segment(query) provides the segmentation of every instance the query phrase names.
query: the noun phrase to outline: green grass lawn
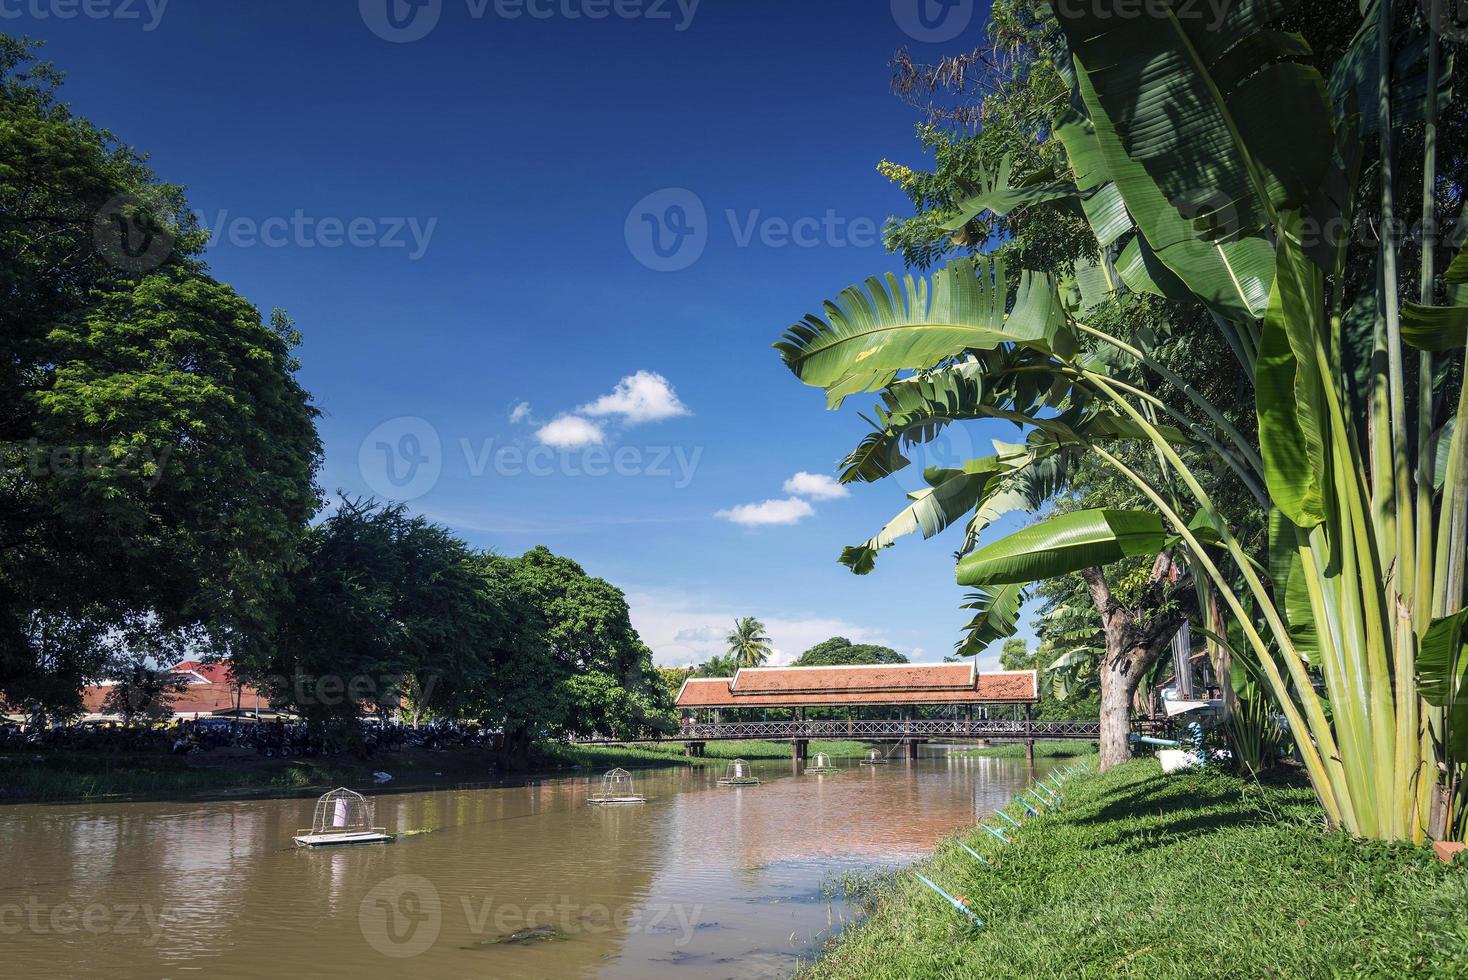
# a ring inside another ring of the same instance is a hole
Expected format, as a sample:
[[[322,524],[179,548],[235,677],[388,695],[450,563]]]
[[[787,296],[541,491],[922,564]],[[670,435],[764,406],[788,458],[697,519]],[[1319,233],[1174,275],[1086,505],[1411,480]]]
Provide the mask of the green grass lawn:
[[[1077,740],[1036,740],[1034,751],[1036,757],[1076,757],[1096,754],[1096,743]],[[1025,758],[1025,745],[1021,743],[1007,743],[986,747],[956,751],[949,753],[954,756],[1000,758]]]
[[[907,871],[847,883],[852,895],[870,916],[840,938],[803,975],[807,978],[966,977],[1133,977],[1144,978],[1468,976],[1468,861],[1443,866],[1427,848],[1360,842],[1325,829],[1309,788],[1298,781],[1250,782],[1212,770],[1164,777],[1154,760],[1137,760],[1099,776],[1081,776],[1071,782],[1059,812],[1032,819],[1005,846],[978,828],[958,838],[997,864],[990,870],[948,841],[917,869],[952,894],[961,895],[985,925],[977,928]]]

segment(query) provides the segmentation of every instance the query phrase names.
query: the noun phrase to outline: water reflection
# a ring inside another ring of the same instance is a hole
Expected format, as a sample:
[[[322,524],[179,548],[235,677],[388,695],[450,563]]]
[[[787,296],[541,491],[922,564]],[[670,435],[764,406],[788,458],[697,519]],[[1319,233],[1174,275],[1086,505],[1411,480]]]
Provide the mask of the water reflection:
[[[723,768],[639,772],[648,803],[635,807],[586,806],[593,776],[540,780],[518,787],[377,795],[377,822],[407,836],[387,846],[308,850],[293,847],[290,836],[310,817],[310,800],[0,807],[0,842],[6,874],[0,884],[0,951],[8,978],[66,974],[149,977],[206,971],[218,976],[300,975],[343,976],[390,971],[421,975],[660,977],[780,975],[842,925],[845,910],[829,906],[819,887],[832,872],[916,860],[944,835],[1007,801],[1030,774],[1019,762],[999,759],[941,758],[868,767],[837,759],[846,772],[806,776],[784,761],[754,765],[762,785],[726,788],[715,783]]]

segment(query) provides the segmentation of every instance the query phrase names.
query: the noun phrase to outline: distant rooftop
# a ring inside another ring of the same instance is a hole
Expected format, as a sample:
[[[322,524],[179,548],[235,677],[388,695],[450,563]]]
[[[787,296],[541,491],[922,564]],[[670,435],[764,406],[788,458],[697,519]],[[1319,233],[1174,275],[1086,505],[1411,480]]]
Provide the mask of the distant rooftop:
[[[676,699],[679,708],[746,707],[813,707],[839,705],[951,703],[1032,703],[1038,701],[1036,673],[1032,671],[979,672],[973,663],[741,668],[732,678],[688,678]]]

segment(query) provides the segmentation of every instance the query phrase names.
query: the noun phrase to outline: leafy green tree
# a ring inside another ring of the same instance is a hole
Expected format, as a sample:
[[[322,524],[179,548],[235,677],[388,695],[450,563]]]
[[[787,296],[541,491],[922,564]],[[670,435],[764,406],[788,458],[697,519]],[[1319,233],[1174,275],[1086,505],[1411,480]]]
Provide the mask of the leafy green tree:
[[[207,274],[197,256],[204,240],[179,189],[159,183],[137,153],[75,114],[57,98],[60,73],[34,59],[34,44],[0,36],[0,268],[0,577],[0,699],[46,712],[75,709],[81,685],[105,672],[105,653],[92,638],[114,631],[150,629],[166,634],[207,625],[211,642],[233,648],[264,637],[307,522],[320,502],[313,480],[321,455],[310,398],[295,378],[295,331],[283,316],[264,323],[256,308]]]
[[[676,727],[672,711],[672,698],[652,662],[652,653],[633,629],[624,593],[606,581],[587,575],[578,563],[538,546],[517,559],[485,558],[486,572],[504,577],[527,614],[526,629],[534,644],[512,662],[498,664],[488,709],[502,722],[511,754],[524,757],[535,737],[602,734],[627,737],[672,732]]]
[[[1002,670],[1014,671],[1035,669],[1036,663],[1036,656],[1029,652],[1027,642],[1023,639],[1016,636],[1005,640],[1002,646],[999,659]]]
[[[736,620],[734,628],[726,637],[728,653],[733,656],[740,666],[757,667],[762,666],[770,657],[772,650],[770,639],[765,633],[764,624],[754,617],[746,617]]]
[[[732,654],[726,655],[716,655],[698,666],[695,671],[695,676],[702,677],[733,677],[740,665],[736,657]]]
[[[855,644],[845,637],[834,637],[813,646],[803,653],[793,662],[791,666],[818,666],[880,664],[901,664],[909,662],[907,657],[888,647],[874,644]]]
[[[384,507],[370,501],[344,500],[336,512],[307,533],[301,562],[290,582],[291,602],[282,610],[266,661],[243,660],[244,673],[265,680],[273,702],[286,704],[316,724],[353,719],[365,710],[398,706],[406,689],[411,693],[413,714],[437,713],[453,717],[480,685],[491,682],[494,657],[519,653],[496,646],[507,636],[520,639],[514,627],[518,612],[505,595],[492,596],[483,587],[473,553],[447,530],[420,517],[410,516],[402,505]]]

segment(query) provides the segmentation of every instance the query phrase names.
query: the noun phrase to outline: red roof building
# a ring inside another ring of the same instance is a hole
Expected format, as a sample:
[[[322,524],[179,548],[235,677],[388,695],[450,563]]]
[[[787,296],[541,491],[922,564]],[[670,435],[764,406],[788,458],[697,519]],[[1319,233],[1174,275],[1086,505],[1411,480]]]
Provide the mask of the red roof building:
[[[979,672],[973,663],[926,664],[740,668],[733,678],[688,678],[679,692],[676,705],[681,709],[764,707],[809,707],[883,705],[976,704],[1030,704],[1039,702],[1036,671]]]
[[[186,720],[234,710],[237,706],[245,713],[270,709],[269,701],[261,691],[249,684],[236,684],[230,665],[226,662],[208,664],[198,661],[184,661],[170,669],[185,685],[181,691],[171,696],[170,705],[174,718]],[[84,720],[112,720],[119,717],[107,711],[103,703],[114,685],[110,682],[86,687],[83,691]]]

